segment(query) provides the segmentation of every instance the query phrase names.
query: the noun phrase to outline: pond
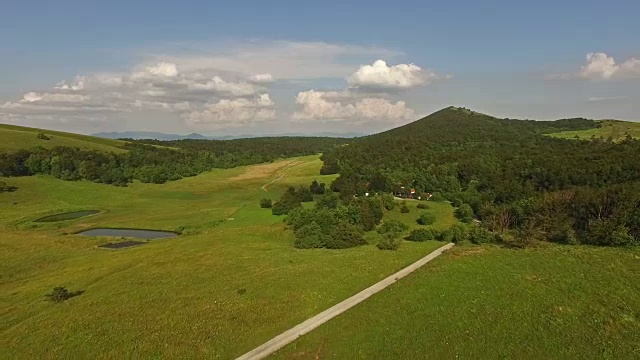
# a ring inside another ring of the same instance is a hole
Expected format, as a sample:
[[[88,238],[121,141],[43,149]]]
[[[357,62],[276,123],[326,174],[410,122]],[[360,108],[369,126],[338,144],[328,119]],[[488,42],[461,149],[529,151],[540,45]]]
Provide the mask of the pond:
[[[79,211],[63,213],[48,216],[44,217],[34,220],[34,222],[55,222],[75,219],[95,214],[100,213],[100,210],[86,210],[82,211]]]
[[[178,234],[173,232],[165,231],[152,230],[140,229],[130,229],[108,228],[95,228],[84,231],[77,233],[81,235],[92,236],[102,236],[123,237],[143,239],[148,239],[169,238],[178,236]]]

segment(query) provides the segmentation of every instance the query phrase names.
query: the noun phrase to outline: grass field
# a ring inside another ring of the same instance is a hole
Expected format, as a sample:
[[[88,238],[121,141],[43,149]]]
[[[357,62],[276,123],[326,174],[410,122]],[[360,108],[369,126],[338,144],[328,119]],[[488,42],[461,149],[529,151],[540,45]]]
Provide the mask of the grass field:
[[[135,183],[123,188],[81,181],[69,182],[42,176],[2,179],[19,188],[16,192],[0,194],[1,302],[2,358],[234,358],[422,257],[442,244],[434,242],[418,243],[404,242],[398,251],[380,251],[373,244],[346,250],[299,250],[292,247],[293,233],[285,230],[281,217],[272,216],[268,209],[259,209],[258,202],[263,197],[277,198],[286,185],[308,184],[314,179],[329,184],[334,177],[317,175],[322,164],[316,155],[268,164],[214,171],[162,185]],[[72,233],[97,226],[174,230],[183,226],[185,234],[177,238],[153,240],[141,246],[120,250],[108,250],[96,248],[114,239],[83,237]],[[34,219],[61,212],[94,209],[103,213],[60,223],[32,223]],[[65,286],[71,291],[85,290],[83,294],[60,304],[47,303],[44,296],[56,286]],[[452,218],[450,205],[442,204],[440,221],[449,222]]]
[[[612,120],[599,120],[600,127],[591,129],[574,131],[567,131],[548,134],[548,136],[559,138],[572,139],[589,140],[593,135],[597,138],[604,138],[606,139],[610,137],[617,141],[624,139],[628,133],[635,139],[640,139],[640,122],[632,122]]]
[[[8,151],[12,151],[24,148],[33,148],[39,146],[47,148],[52,148],[58,146],[66,146],[92,150],[116,152],[125,152],[120,147],[126,143],[124,141],[109,139],[105,139],[91,136],[62,132],[10,125],[4,124],[0,124],[0,152]],[[42,140],[37,138],[38,132],[42,132],[51,140]]]
[[[299,339],[273,356],[278,359],[449,359],[458,358],[481,359],[640,359],[640,249],[602,248],[575,246],[553,246],[524,250],[513,250],[490,246],[468,247],[455,248],[384,291]]]

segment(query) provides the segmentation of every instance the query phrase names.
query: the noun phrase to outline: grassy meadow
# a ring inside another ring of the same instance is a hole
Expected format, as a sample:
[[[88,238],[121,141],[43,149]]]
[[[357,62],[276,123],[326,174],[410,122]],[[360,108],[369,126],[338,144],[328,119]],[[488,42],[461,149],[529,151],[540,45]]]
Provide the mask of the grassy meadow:
[[[640,355],[640,249],[548,245],[538,248],[516,250],[490,246],[469,246],[457,247],[402,280],[274,354],[273,359],[451,359],[455,358],[482,359],[638,359]]]
[[[13,151],[25,148],[34,148],[40,146],[46,148],[52,148],[58,146],[76,147],[87,150],[91,150],[116,152],[123,152],[127,151],[121,148],[126,142],[120,140],[106,139],[85,135],[33,128],[4,124],[0,124],[0,152]],[[37,134],[43,132],[50,140],[37,139]]]
[[[550,136],[558,138],[588,140],[594,136],[597,138],[602,138],[606,139],[610,137],[615,141],[623,140],[626,136],[626,134],[630,134],[633,138],[640,139],[640,122],[633,122],[613,120],[602,120],[598,122],[601,127],[585,130],[567,131],[548,134]]]
[[[234,358],[422,257],[443,244],[435,242],[418,243],[406,242],[396,251],[382,251],[371,245],[343,250],[299,250],[292,247],[293,233],[285,230],[281,217],[272,216],[270,210],[259,208],[258,203],[262,197],[278,198],[287,185],[307,185],[314,179],[329,184],[334,177],[317,175],[322,164],[316,155],[260,165],[215,171],[161,185],[134,183],[124,188],[82,181],[72,182],[41,176],[2,179],[17,187],[18,191],[0,194],[0,220],[2,324],[2,358]],[[185,234],[176,238],[153,240],[141,246],[118,250],[98,249],[98,245],[113,242],[113,238],[95,238],[72,234],[92,227],[119,227],[172,230],[183,228]],[[96,209],[102,213],[78,219],[54,223],[33,223],[36,218],[61,212]],[[71,291],[85,290],[83,294],[59,304],[45,302],[45,295],[57,286],[65,286]],[[451,222],[453,210],[447,203],[438,212],[442,222]]]

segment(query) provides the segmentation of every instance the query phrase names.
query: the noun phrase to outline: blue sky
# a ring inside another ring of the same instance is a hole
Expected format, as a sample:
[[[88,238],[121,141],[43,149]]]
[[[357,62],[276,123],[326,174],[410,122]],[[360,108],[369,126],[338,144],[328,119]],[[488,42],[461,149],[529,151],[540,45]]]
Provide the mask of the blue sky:
[[[196,131],[209,134],[338,131],[370,132],[397,126],[449,105],[465,106],[498,116],[543,119],[580,116],[640,120],[640,30],[636,24],[640,6],[638,1],[493,1],[401,2],[327,1],[307,4],[297,1],[184,1],[180,3],[159,1],[29,1],[3,1],[0,22],[0,121],[88,133],[100,131],[148,130],[185,133]]]

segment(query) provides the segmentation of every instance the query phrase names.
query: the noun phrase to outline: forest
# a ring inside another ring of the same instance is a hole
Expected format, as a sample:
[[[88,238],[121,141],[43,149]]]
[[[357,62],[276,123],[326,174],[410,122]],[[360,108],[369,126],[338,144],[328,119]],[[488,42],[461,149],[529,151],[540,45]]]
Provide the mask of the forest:
[[[87,180],[120,186],[125,186],[135,179],[145,183],[161,183],[195,175],[216,168],[225,168],[269,162],[281,158],[316,154],[326,151],[335,146],[346,142],[346,139],[311,137],[282,137],[229,140],[187,140],[164,142],[153,140],[131,140],[125,145],[126,153],[114,153],[68,147],[21,149],[14,152],[0,153],[0,176],[25,176],[37,174],[47,174],[63,180]]]
[[[585,119],[566,119],[552,122],[500,119],[452,106],[410,124],[382,133],[362,138],[323,154],[323,174],[339,173],[339,177],[330,187],[344,198],[371,192],[395,192],[402,186],[415,188],[419,192],[432,192],[434,200],[448,200],[458,208],[463,207],[489,231],[510,236],[523,243],[540,240],[572,244],[577,243],[600,245],[631,245],[640,243],[640,142],[628,136],[617,144],[609,139],[594,139],[587,141],[557,139],[543,135],[550,132],[585,129],[598,126],[596,122]]]

